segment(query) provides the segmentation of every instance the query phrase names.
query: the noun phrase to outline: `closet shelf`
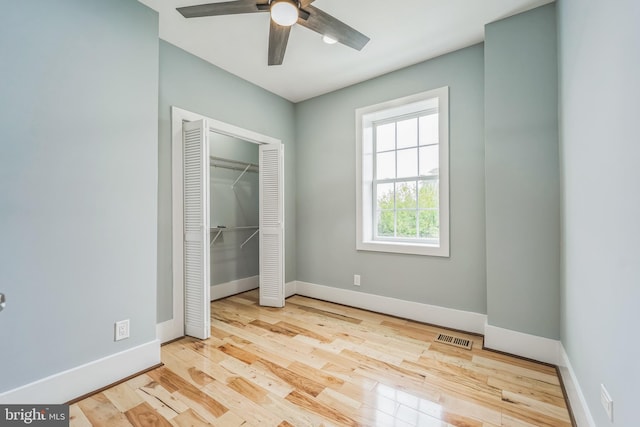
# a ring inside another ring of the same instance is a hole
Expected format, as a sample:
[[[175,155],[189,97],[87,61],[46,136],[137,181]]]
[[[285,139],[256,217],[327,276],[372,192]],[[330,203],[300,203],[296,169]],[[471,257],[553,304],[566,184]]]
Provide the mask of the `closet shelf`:
[[[220,226],[216,227],[210,228],[211,232],[220,231],[231,231],[249,229],[257,229],[260,227],[256,226],[239,226],[231,227]]]
[[[259,232],[259,226],[239,226],[231,227],[219,226],[217,227],[210,228],[210,234],[216,233],[210,241],[210,245],[213,245],[223,231],[228,231],[249,230],[256,230],[241,246],[241,250],[245,244]]]
[[[242,172],[258,172],[259,168],[259,164],[244,162],[212,156],[210,156],[210,166],[241,171]]]

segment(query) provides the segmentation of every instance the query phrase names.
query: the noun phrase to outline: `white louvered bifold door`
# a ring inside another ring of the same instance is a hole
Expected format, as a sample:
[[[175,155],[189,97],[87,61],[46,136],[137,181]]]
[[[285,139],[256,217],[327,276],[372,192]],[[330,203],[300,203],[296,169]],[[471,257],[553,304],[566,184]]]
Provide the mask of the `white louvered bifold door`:
[[[184,266],[185,334],[200,339],[207,339],[210,334],[210,282],[209,219],[209,160],[208,127],[205,120],[183,123],[183,151],[184,173],[183,179],[184,215]]]
[[[283,147],[281,143],[273,143],[260,146],[259,192],[260,196],[260,219],[259,223],[260,255],[260,305],[274,307],[284,307],[284,283],[284,178]]]

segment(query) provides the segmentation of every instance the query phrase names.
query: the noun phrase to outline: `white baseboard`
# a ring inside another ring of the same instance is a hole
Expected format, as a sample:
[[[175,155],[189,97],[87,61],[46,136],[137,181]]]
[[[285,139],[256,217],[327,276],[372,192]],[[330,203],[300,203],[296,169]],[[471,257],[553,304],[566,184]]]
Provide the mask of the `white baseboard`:
[[[502,328],[486,324],[485,331],[484,347],[491,349],[501,351],[515,355],[555,365],[559,365],[559,341]]]
[[[417,321],[469,332],[482,334],[488,317],[483,314],[447,308],[431,305],[349,290],[297,281],[296,286],[296,293],[300,295],[346,305]]]
[[[560,362],[558,366],[571,407],[571,409],[578,427],[596,427],[585,398],[567,354],[561,342],[560,344]]]
[[[211,286],[211,301],[212,301],[224,298],[254,289],[259,288],[259,275],[249,277]]]
[[[292,281],[285,284],[285,298],[287,298],[296,294],[297,292],[297,283],[296,281]]]
[[[160,363],[160,343],[157,339],[130,349],[85,364],[0,394],[0,404],[61,404],[94,391]]]
[[[184,325],[174,319],[171,319],[164,322],[160,323],[156,325],[156,336],[160,343],[164,343],[184,336]]]

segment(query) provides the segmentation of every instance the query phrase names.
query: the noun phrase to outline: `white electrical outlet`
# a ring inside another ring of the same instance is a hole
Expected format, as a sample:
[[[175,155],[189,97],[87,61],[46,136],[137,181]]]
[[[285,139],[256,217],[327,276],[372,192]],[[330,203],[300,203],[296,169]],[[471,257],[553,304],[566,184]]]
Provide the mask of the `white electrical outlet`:
[[[361,282],[360,279],[361,279],[360,275],[354,275],[354,283],[353,281],[354,286],[360,286]]]
[[[613,401],[608,392],[603,384],[601,384],[601,402],[608,416],[610,421],[613,422]]]
[[[129,318],[125,320],[119,321],[115,323],[115,341],[117,341],[129,338],[130,334],[130,323]]]

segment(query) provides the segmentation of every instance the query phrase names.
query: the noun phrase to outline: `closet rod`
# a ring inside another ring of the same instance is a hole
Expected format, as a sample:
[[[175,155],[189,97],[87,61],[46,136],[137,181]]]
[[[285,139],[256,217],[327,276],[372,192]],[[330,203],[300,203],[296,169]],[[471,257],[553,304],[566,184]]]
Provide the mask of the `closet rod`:
[[[213,227],[209,230],[212,232],[219,231],[232,231],[237,230],[252,229],[256,229],[260,227],[256,226],[233,226],[229,227],[223,226],[219,226],[217,227]]]
[[[210,156],[210,166],[218,167],[235,170],[241,171],[241,172],[246,170],[252,172],[258,172],[259,168],[259,165],[254,163],[250,163],[232,160],[213,156]]]

